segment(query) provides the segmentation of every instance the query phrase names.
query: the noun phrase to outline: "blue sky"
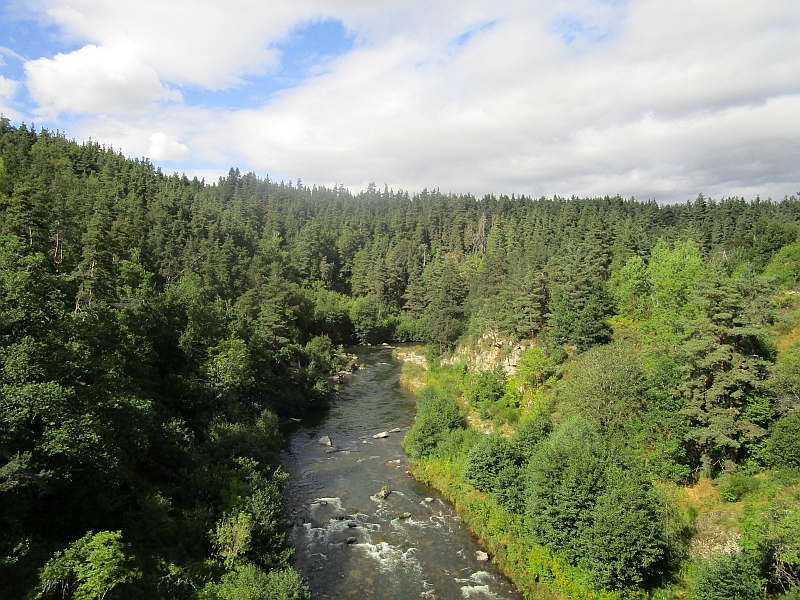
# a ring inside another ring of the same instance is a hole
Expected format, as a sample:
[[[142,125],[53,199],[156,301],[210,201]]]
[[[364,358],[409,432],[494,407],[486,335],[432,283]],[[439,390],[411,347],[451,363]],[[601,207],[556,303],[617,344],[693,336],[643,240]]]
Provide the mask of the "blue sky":
[[[356,43],[354,33],[348,32],[341,20],[327,19],[298,24],[282,39],[272,45],[279,52],[280,62],[277,68],[264,75],[249,77],[240,84],[223,90],[211,91],[199,86],[188,86],[181,90],[186,103],[230,110],[260,107],[274,92],[299,86],[309,77],[318,76],[326,72],[327,65],[338,57],[352,50]]]
[[[0,110],[8,118],[64,131],[72,138],[98,140],[133,156],[148,156],[164,169],[214,179],[233,166],[280,178],[361,189],[371,182],[412,190],[435,187],[454,192],[583,195],[615,194],[682,202],[699,194],[783,197],[800,191],[800,16],[795,0],[756,4],[744,1],[648,0],[439,0],[295,0],[286,3],[257,0],[0,0]]]

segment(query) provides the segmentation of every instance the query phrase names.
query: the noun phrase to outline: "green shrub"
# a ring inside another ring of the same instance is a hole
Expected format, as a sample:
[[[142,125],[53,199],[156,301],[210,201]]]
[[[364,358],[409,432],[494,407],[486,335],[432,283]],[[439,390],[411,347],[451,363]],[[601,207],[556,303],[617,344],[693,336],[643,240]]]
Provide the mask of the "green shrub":
[[[414,318],[402,314],[397,320],[396,326],[394,329],[393,341],[400,342],[423,342],[427,340],[428,325],[428,321],[426,317]]]
[[[583,544],[577,533],[591,527],[592,511],[597,497],[604,487],[605,464],[599,439],[583,418],[575,418],[560,426],[546,443],[541,444],[538,451],[528,464],[528,490],[527,512],[531,521],[533,534],[536,540],[563,554],[571,561],[576,561],[583,553]]]
[[[613,465],[607,471],[605,477],[608,482],[606,489],[597,499],[593,510],[591,528],[584,532],[584,553],[580,562],[591,571],[594,579],[603,587],[612,589],[623,588],[641,584],[659,573],[666,557],[666,547],[664,523],[660,513],[660,502],[655,490],[642,472]]]
[[[759,576],[758,569],[744,555],[738,554],[731,555],[721,555],[704,562],[700,566],[694,588],[694,599],[699,600],[756,600],[765,598],[765,583]]]
[[[220,582],[207,584],[199,594],[200,600],[311,600],[310,592],[298,573],[292,569],[283,569],[266,572],[251,564],[246,564],[224,574]]]
[[[456,459],[467,454],[466,453],[483,438],[483,434],[479,431],[473,428],[460,428],[456,429],[452,429],[444,436],[438,444],[435,451],[435,456],[441,460]]]
[[[795,468],[800,467],[800,415],[794,414],[778,420],[772,428],[768,442],[768,458],[773,466]]]
[[[773,256],[767,265],[763,275],[774,278],[778,286],[782,288],[792,288],[797,286],[800,281],[800,244],[794,243],[782,248]]]
[[[537,451],[526,467],[527,489],[526,507],[533,538],[565,556],[573,564],[583,564],[598,584],[608,588],[622,588],[641,583],[659,575],[667,553],[665,526],[658,496],[652,484],[638,467],[595,434],[583,418],[574,418],[557,428],[547,441],[539,443]]]
[[[498,474],[505,468],[516,465],[517,458],[509,441],[501,435],[495,434],[485,436],[468,452],[464,474],[465,479],[477,489],[486,493],[491,492],[496,486]]]
[[[526,487],[523,467],[515,464],[511,464],[501,469],[496,478],[494,488],[492,492],[492,497],[497,503],[511,511],[518,514],[523,514],[525,509]]]
[[[727,502],[737,502],[746,494],[757,490],[759,486],[758,480],[753,477],[739,473],[735,473],[726,476],[719,486],[720,495],[723,500]]]
[[[64,552],[56,552],[40,571],[40,584],[37,589],[34,598],[68,597],[77,600],[90,600],[103,597],[112,589],[141,577],[141,573],[127,565],[133,558],[125,556],[121,531],[102,531],[96,534],[90,531],[85,536],[74,542]]]
[[[504,385],[505,373],[503,367],[500,366],[492,370],[483,371],[479,374],[475,383],[468,391],[467,397],[469,401],[473,406],[480,407],[487,406],[497,401],[504,395],[505,389]]]
[[[756,507],[752,505],[745,507],[740,524],[742,536],[742,546],[748,557],[759,566],[762,575],[770,581],[771,591],[785,590],[796,584],[800,579],[800,519],[797,509],[798,498],[796,493],[788,498],[771,498],[767,504]]]
[[[418,458],[429,455],[436,449],[437,445],[445,439],[451,430],[461,428],[463,421],[454,397],[429,387],[422,390],[417,399],[417,416],[414,424],[407,434],[404,440],[404,447],[407,453],[413,458]]]
[[[549,414],[540,414],[524,422],[518,426],[511,438],[511,444],[515,452],[520,456],[527,459],[534,455],[539,444],[549,436],[553,429],[553,423]]]

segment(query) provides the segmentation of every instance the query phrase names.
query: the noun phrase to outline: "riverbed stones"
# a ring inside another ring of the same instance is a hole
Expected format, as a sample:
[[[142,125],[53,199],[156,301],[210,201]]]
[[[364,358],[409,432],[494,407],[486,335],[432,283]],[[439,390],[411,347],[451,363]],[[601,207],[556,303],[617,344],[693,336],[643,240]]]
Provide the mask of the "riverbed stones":
[[[407,519],[411,517],[413,515],[409,512],[403,512],[405,513],[401,514],[399,518],[402,519]]]
[[[394,459],[396,460],[391,460],[386,463],[388,465],[397,465],[401,463],[401,460],[399,459]]]
[[[326,435],[319,438],[318,443],[318,444],[328,446],[332,446],[332,442],[330,437]]]
[[[479,562],[488,562],[489,558],[489,556],[486,552],[480,551],[476,551],[475,554],[476,560]]]
[[[389,432],[387,431],[383,431],[372,436],[374,440],[375,439],[380,439],[389,437]]]

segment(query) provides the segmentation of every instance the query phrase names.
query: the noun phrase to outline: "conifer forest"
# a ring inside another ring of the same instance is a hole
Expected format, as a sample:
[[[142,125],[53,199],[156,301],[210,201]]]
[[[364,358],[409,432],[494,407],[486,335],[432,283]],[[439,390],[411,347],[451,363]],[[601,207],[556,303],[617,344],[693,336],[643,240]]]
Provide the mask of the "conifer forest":
[[[273,180],[234,169],[213,183],[162,172],[146,159],[132,159],[111,148],[0,120],[0,597],[48,599],[310,599],[287,542],[282,491],[288,476],[281,467],[282,425],[327,405],[335,374],[350,361],[344,348],[369,344],[412,342],[425,365],[406,363],[404,378],[417,382],[417,419],[403,442],[415,476],[449,496],[525,597],[735,600],[800,596],[800,201],[794,196],[777,200],[703,197],[673,206],[621,197],[563,198],[397,191],[371,184],[365,192]],[[480,358],[481,348],[498,358],[490,364]]]

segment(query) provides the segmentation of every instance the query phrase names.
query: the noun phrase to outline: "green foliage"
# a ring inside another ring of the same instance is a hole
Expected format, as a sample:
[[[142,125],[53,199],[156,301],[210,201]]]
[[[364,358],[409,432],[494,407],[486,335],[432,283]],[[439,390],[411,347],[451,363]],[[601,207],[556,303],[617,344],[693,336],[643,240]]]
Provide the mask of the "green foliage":
[[[739,473],[734,473],[724,477],[723,481],[719,484],[720,497],[727,502],[736,502],[740,500],[747,494],[756,491],[759,487],[759,482],[754,477]]]
[[[225,574],[219,583],[211,583],[206,585],[199,594],[200,600],[310,600],[312,595],[298,573],[291,569],[274,570],[266,572],[251,564],[244,564]]]
[[[398,319],[393,335],[394,341],[401,342],[424,342],[428,337],[428,332],[429,328],[427,319],[424,316],[417,318],[410,317],[403,313]]]
[[[415,423],[408,432],[403,442],[406,452],[413,458],[418,458],[429,455],[435,450],[438,444],[447,439],[451,430],[461,428],[463,420],[459,412],[458,405],[452,396],[429,387],[424,389],[417,398],[417,417]]]
[[[539,444],[546,439],[552,433],[553,427],[552,417],[548,414],[538,414],[532,418],[528,419],[517,426],[510,440],[511,447],[516,455],[526,460],[535,455]]]
[[[681,392],[685,399],[684,413],[689,419],[691,428],[688,437],[696,446],[702,457],[703,469],[710,473],[720,468],[725,460],[735,460],[741,456],[743,442],[756,440],[765,434],[764,428],[746,418],[748,404],[761,393],[767,374],[766,352],[761,339],[766,333],[753,322],[745,307],[742,296],[731,282],[723,278],[710,278],[697,288],[694,300],[698,313],[696,317],[684,322],[682,352],[688,358]]]
[[[475,444],[482,440],[484,434],[473,428],[456,428],[449,431],[438,444],[432,455],[441,460],[445,460],[458,461],[462,459],[466,460],[466,455]]]
[[[467,398],[471,405],[477,407],[486,406],[490,405],[500,399],[504,394],[505,389],[504,386],[505,372],[502,365],[492,370],[483,371],[479,373],[475,382],[467,391]]]
[[[588,531],[591,525],[592,509],[605,484],[604,478],[605,470],[602,443],[584,420],[574,419],[565,423],[555,431],[547,443],[543,444],[528,464],[529,496],[527,507],[534,535],[538,541],[562,553],[571,561],[576,561],[583,553],[583,541],[578,532]]]
[[[765,588],[756,568],[746,557],[740,554],[723,554],[702,563],[699,569],[694,589],[694,597],[698,600],[756,600],[765,597]]]
[[[464,478],[476,488],[486,493],[493,491],[498,485],[498,477],[500,472],[509,467],[515,466],[517,462],[517,457],[510,442],[503,436],[495,434],[486,436],[471,448],[467,456],[464,471]]]
[[[62,552],[58,552],[45,564],[40,573],[40,581],[35,598],[53,598],[57,592],[61,597],[68,595],[76,600],[91,600],[104,598],[109,591],[122,584],[131,582],[142,575],[138,570],[130,568],[127,564],[133,558],[125,556],[121,532],[102,531],[96,534],[89,532]]]
[[[766,505],[757,510],[751,505],[746,506],[741,524],[742,535],[742,545],[748,557],[759,567],[761,575],[766,578],[771,591],[785,590],[797,585],[800,580],[800,516],[796,510],[797,494],[795,493],[787,499],[772,498]]]
[[[629,258],[614,280],[616,287],[614,294],[620,314],[627,315],[641,319],[647,314],[648,307],[647,298],[650,288],[650,283],[647,266],[643,258],[637,255]]]
[[[796,287],[800,284],[800,244],[796,243],[792,243],[783,247],[772,257],[764,270],[764,275],[768,277],[773,278],[778,286],[783,289],[792,289]]]
[[[800,342],[796,342],[777,358],[775,369],[775,375],[771,385],[777,397],[776,411],[780,414],[790,414],[800,412]]]
[[[761,218],[753,225],[752,244],[747,254],[756,269],[760,271],[776,257],[775,253],[785,247],[790,249],[797,238],[797,226],[790,223],[780,222]]]
[[[576,533],[586,539],[584,554],[580,560],[592,573],[598,583],[607,588],[622,588],[645,583],[648,579],[652,582],[664,566],[667,549],[660,499],[647,478],[637,470],[617,464],[609,467],[605,474],[606,484],[604,491],[597,498],[592,512],[590,529]]]
[[[389,327],[390,321],[385,307],[377,296],[372,295],[354,299],[349,315],[359,342],[362,344],[375,343],[381,340],[390,338]]]
[[[541,444],[527,466],[527,513],[535,540],[566,556],[571,562],[583,564],[602,587],[619,588],[642,583],[658,575],[666,559],[667,549],[665,530],[658,497],[652,485],[640,471],[604,444],[583,419],[572,419],[556,429],[548,441]]]
[[[773,466],[777,467],[800,468],[800,415],[793,414],[777,421],[771,429],[767,445],[768,459]]]
[[[216,549],[216,553],[222,560],[227,568],[231,568],[242,560],[245,553],[250,550],[252,515],[244,511],[235,511],[225,516],[216,524],[216,528],[212,535],[212,541]]]
[[[431,262],[425,269],[423,276],[425,285],[427,304],[425,311],[429,334],[427,340],[436,344],[442,349],[450,347],[456,341],[463,331],[462,319],[464,312],[463,304],[467,293],[467,288],[465,282],[460,273],[458,264],[455,259],[449,256],[442,256]]]
[[[559,343],[571,345],[582,351],[595,345],[607,343],[611,340],[612,330],[607,320],[613,312],[612,305],[602,280],[577,281],[573,286],[562,286],[554,288],[550,298],[548,307],[550,316],[549,325],[554,331],[554,337]]]
[[[573,361],[569,370],[569,376],[564,379],[564,397],[571,409],[593,422],[600,433],[608,435],[621,434],[626,424],[634,422],[641,413],[643,408],[644,374],[638,360],[636,348],[623,342],[615,342],[609,345],[593,348],[578,357]]]

